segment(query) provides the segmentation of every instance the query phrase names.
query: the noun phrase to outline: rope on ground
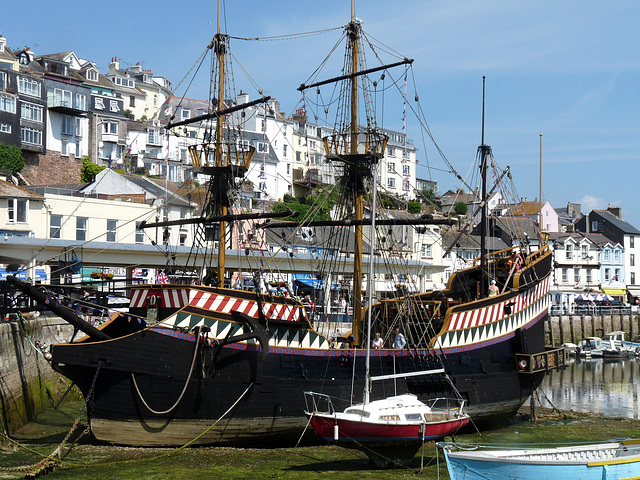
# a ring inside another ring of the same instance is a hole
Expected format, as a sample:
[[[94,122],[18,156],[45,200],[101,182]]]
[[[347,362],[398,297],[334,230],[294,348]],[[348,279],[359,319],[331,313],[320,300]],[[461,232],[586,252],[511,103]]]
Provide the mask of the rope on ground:
[[[26,472],[25,478],[34,478],[40,475],[50,473],[55,467],[60,465],[63,457],[62,450],[80,424],[80,420],[87,406],[93,395],[97,378],[103,361],[99,361],[91,387],[83,405],[72,427],[58,447],[49,455],[44,457],[37,464],[15,467],[0,467],[0,471]],[[12,440],[12,443],[17,443]]]

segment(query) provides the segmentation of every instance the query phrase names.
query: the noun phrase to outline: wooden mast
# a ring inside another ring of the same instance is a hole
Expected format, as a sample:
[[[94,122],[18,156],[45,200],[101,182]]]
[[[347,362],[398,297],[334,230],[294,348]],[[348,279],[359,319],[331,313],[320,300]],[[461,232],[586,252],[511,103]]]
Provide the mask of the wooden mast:
[[[217,25],[217,32],[215,36],[215,52],[217,59],[219,71],[218,84],[217,107],[218,111],[224,110],[225,86],[225,68],[226,46],[226,39],[220,32],[220,1],[218,0]],[[216,272],[217,285],[224,287],[225,268],[226,256],[226,221],[220,221],[219,227],[218,262]],[[215,151],[214,155],[216,167],[223,167],[223,150],[222,146],[223,132],[223,117],[218,117],[216,121]],[[219,216],[225,217],[228,213],[228,207],[222,203],[217,206]]]
[[[349,35],[352,53],[351,62],[352,76],[350,80],[351,100],[350,150],[349,152],[355,160],[358,151],[358,76],[356,75],[358,70],[358,55],[359,25],[356,24],[354,15],[353,0],[352,3],[351,22],[349,28]],[[362,224],[355,224],[354,253],[353,296],[353,325],[357,326],[353,331],[359,333],[359,327],[362,326],[362,306],[363,244],[363,229]],[[356,222],[363,220],[364,214],[364,194],[360,189],[356,188],[354,192],[355,218]],[[356,338],[356,343],[361,343],[359,338]]]

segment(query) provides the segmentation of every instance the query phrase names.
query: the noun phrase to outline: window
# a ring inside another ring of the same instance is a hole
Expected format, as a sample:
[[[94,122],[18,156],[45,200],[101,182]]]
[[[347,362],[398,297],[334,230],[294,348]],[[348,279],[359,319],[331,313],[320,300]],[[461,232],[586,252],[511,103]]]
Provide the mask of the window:
[[[610,261],[610,249],[609,251],[608,249],[604,251],[604,261],[607,263],[611,262]]]
[[[620,258],[621,252],[618,250],[617,249],[614,253],[615,262],[616,264],[620,264]]]
[[[410,181],[408,179],[404,179],[406,180],[403,180],[403,191],[410,191]]]
[[[81,93],[76,93],[75,95],[75,99],[74,108],[86,111],[87,109],[87,100],[86,95],[80,94]]]
[[[18,77],[18,89],[19,93],[37,97],[41,97],[41,85],[38,81],[24,77]]]
[[[586,270],[586,279],[587,283],[591,283],[592,281],[592,268],[591,270],[590,268]]]
[[[256,149],[259,153],[264,153],[268,152],[268,144],[264,142],[257,142]]]
[[[42,106],[32,104],[28,103],[22,103],[21,108],[21,118],[23,119],[41,123],[42,122],[43,108]]]
[[[610,281],[610,270],[609,268],[605,268],[604,274],[605,278],[605,281],[608,282]]]
[[[62,138],[61,147],[61,155],[63,156],[67,156],[69,155],[68,151],[68,147],[69,139],[65,137]]]
[[[630,260],[630,266],[635,266],[635,256],[634,254],[630,254],[629,258]]]
[[[133,79],[122,77],[116,77],[113,79],[115,84],[119,85],[132,88],[135,86],[135,82]]]
[[[63,106],[71,108],[72,106],[72,92],[56,88],[54,91],[54,97],[52,103],[51,101],[52,106]]]
[[[106,241],[109,242],[116,242],[116,238],[117,220],[112,219],[108,219],[107,222],[107,226]]]
[[[88,220],[87,217],[76,217],[76,241],[85,241],[87,238],[87,224]]]
[[[144,231],[139,228],[142,222],[138,221],[136,223],[135,239],[135,243],[139,244],[144,243]]]
[[[387,180],[387,184],[388,188],[395,188],[395,178],[388,178]]]
[[[582,245],[581,248],[581,258],[583,259],[587,259],[588,255],[588,246],[586,245]]]
[[[62,225],[62,216],[53,214],[50,217],[50,238],[61,238],[60,232]]]
[[[579,268],[575,268],[574,271],[574,281],[576,284],[580,283],[580,270]]]
[[[64,135],[72,135],[74,134],[75,124],[75,118],[67,115],[62,115],[61,128],[61,133]]]
[[[390,174],[391,173],[395,172],[395,163],[393,162],[388,162],[387,166],[387,170]]]
[[[5,111],[11,113],[16,113],[16,101],[14,97],[2,94],[0,94],[0,111]]]
[[[573,246],[569,244],[567,245],[566,246],[566,259],[572,259],[573,257]]]
[[[148,132],[148,143],[151,144],[159,145],[161,144],[159,131],[154,129],[150,129]]]
[[[422,244],[421,251],[422,257],[431,257],[432,255],[432,245],[430,244]]]
[[[630,275],[630,283],[631,285],[635,285],[636,284],[635,277],[635,272],[631,272]]]
[[[620,279],[620,269],[618,268],[617,267],[614,271],[614,277],[611,279],[614,280],[619,281]]]
[[[7,86],[8,86],[7,81],[7,74],[4,72],[0,72],[0,90],[6,90]]]
[[[2,123],[0,123],[0,133],[5,133],[10,134],[11,132],[11,125]]]
[[[78,140],[76,140],[75,145],[75,157],[79,158],[82,157],[81,146],[81,142]]]
[[[26,143],[37,145],[42,145],[42,131],[35,129],[27,127],[21,127],[21,142]]]
[[[563,268],[562,271],[562,282],[564,283],[568,282],[568,268]]]
[[[388,147],[388,155],[391,156],[395,156],[395,148],[393,147]]]
[[[183,108],[181,110],[181,117],[184,121],[185,120],[190,118],[190,110]]]
[[[135,107],[135,96],[133,95],[132,94],[129,98],[129,106],[131,107]]]
[[[630,242],[630,248],[634,248],[634,244],[635,238],[634,236],[630,236],[629,238]]]
[[[296,152],[296,160],[297,162],[301,162],[301,152],[297,151]]]
[[[117,135],[118,133],[118,122],[112,121],[103,121],[102,126],[102,133],[105,134],[112,134]]]
[[[27,223],[28,200],[24,199],[7,199],[7,223]]]
[[[287,155],[287,146],[285,143],[283,146],[283,157],[286,157]]]
[[[316,148],[316,144],[315,140],[310,140],[309,142],[309,146],[310,148],[315,150]]]
[[[408,165],[404,165],[403,168],[403,174],[406,175],[410,175],[410,166]]]
[[[287,163],[286,166],[286,174],[289,175],[290,175],[291,171],[291,164]]]
[[[89,70],[86,72],[86,76],[87,80],[92,81],[97,81],[98,79],[98,72],[97,72],[93,70]]]

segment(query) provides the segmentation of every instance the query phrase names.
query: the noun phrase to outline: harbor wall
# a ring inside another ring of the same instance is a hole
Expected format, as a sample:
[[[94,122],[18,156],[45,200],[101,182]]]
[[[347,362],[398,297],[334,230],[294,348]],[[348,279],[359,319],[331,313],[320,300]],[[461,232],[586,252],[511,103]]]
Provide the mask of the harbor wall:
[[[640,316],[636,313],[630,313],[628,314],[592,315],[550,315],[548,320],[545,325],[546,343],[553,346],[559,346],[565,343],[577,343],[584,338],[591,336],[603,337],[607,334],[613,331],[624,331],[626,340],[635,340],[640,333]]]
[[[58,318],[26,318],[18,321],[0,321],[0,431],[6,435],[10,435],[18,428],[28,421],[34,420],[38,413],[54,405],[68,387],[67,382],[53,370],[38,348],[39,347],[44,351],[50,344],[66,342],[73,333],[72,327]]]

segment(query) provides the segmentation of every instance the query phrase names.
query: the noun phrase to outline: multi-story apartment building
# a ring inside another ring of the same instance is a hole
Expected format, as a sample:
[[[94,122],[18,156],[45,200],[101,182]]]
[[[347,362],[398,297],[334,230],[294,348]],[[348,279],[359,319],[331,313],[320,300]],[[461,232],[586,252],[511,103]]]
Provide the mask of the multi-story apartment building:
[[[15,56],[6,45],[6,39],[0,36],[0,142],[22,148],[23,157],[28,161],[36,158],[46,150],[47,117],[46,112],[46,92],[41,76],[32,75],[27,69],[21,69],[22,65],[27,64],[34,56],[27,48]]]
[[[624,260],[623,265],[624,279],[618,279],[624,283],[628,295],[627,299],[640,296],[640,231],[622,219],[620,207],[613,207],[609,206],[607,210],[593,210],[582,218],[576,224],[576,229],[581,232],[601,233],[610,240],[621,245],[624,252]]]

